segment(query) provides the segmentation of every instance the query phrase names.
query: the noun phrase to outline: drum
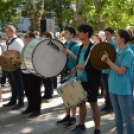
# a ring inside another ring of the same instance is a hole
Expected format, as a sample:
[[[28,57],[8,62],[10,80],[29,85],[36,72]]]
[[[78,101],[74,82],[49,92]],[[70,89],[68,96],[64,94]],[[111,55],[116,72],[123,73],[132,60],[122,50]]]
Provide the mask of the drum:
[[[61,96],[64,102],[66,108],[71,108],[76,106],[82,102],[87,100],[87,93],[83,88],[81,84],[81,81],[80,80],[76,78],[73,78],[68,81],[59,86],[57,89],[58,94]]]
[[[64,45],[59,41],[55,39],[54,39],[36,38],[31,40],[25,45],[25,46],[22,52],[22,58],[23,62],[25,65],[26,69],[35,75],[38,76],[42,77],[47,78],[53,77],[59,75],[65,67],[67,62],[67,55],[63,53],[62,52],[61,50],[63,49]]]

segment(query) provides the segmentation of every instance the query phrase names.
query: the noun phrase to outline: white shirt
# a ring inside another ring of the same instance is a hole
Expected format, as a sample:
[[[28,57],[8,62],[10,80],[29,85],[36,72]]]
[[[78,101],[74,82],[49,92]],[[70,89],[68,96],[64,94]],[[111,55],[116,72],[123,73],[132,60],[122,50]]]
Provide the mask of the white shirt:
[[[19,52],[20,52],[20,55],[23,49],[24,45],[23,41],[19,38],[17,38],[10,44],[12,45],[8,45],[8,50],[15,50]],[[21,68],[22,73],[29,74],[30,74],[30,72],[26,70],[25,66],[23,65],[25,64],[21,64],[20,68]],[[7,47],[6,45],[6,49],[7,51]]]
[[[19,38],[16,38],[12,43],[11,45],[8,45],[8,50],[15,50],[21,53],[23,49],[24,45],[23,41]],[[7,46],[6,49],[7,51]]]

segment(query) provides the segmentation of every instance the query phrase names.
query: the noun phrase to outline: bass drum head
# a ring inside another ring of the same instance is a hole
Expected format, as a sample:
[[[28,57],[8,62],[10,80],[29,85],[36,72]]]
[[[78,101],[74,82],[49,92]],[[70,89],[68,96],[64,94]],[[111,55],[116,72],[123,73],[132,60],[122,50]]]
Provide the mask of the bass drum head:
[[[38,45],[34,51],[33,56],[33,65],[35,70],[37,71],[38,75],[43,77],[48,78],[53,77],[59,75],[64,68],[65,68],[67,61],[67,55],[61,52],[63,51],[61,51],[64,47],[64,45],[59,41],[55,39],[46,39],[39,44]]]

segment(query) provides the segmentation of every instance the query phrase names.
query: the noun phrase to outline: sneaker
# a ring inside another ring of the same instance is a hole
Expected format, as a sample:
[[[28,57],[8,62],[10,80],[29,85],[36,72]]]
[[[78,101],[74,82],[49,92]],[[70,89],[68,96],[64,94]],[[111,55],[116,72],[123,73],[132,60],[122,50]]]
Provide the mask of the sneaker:
[[[101,133],[100,129],[95,129],[94,132],[94,134],[101,134]]]
[[[101,111],[108,110],[108,108],[109,107],[105,106],[104,107],[99,110]]]
[[[70,120],[67,124],[65,128],[70,128],[76,126],[77,123],[75,118],[70,118]]]
[[[69,122],[70,121],[70,117],[69,119],[67,116],[61,120],[56,122],[57,126],[59,124],[65,124]]]
[[[72,130],[68,133],[70,134],[73,134],[82,132],[86,130],[86,127],[84,126],[79,125],[77,126]]]

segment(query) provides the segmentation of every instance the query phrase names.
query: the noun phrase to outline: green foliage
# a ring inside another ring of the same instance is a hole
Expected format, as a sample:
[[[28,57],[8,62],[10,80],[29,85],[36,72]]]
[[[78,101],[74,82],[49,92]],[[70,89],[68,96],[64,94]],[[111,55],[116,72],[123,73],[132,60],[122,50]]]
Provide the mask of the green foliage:
[[[84,6],[88,12],[88,18],[87,18],[89,23],[91,24],[96,28],[98,23],[105,22],[107,27],[113,27],[114,29],[125,28],[130,25],[134,25],[134,0],[101,0],[97,3],[97,5],[96,7],[94,3],[98,0],[83,0]]]
[[[3,31],[4,29],[7,24],[11,24],[15,26],[17,29],[17,26],[15,25],[19,20],[20,13],[15,11],[14,8],[18,7],[19,4],[20,6],[21,0],[14,0],[16,1],[12,0],[2,0],[0,1],[0,5],[3,5],[1,6],[0,7],[0,25],[2,28]]]
[[[64,28],[64,26],[69,25],[74,25],[74,12],[72,8],[71,9],[71,5],[72,3],[70,2],[76,3],[75,2],[75,0],[45,0],[44,10],[45,14],[44,18],[54,18],[57,26],[61,28],[58,30],[62,31]]]

